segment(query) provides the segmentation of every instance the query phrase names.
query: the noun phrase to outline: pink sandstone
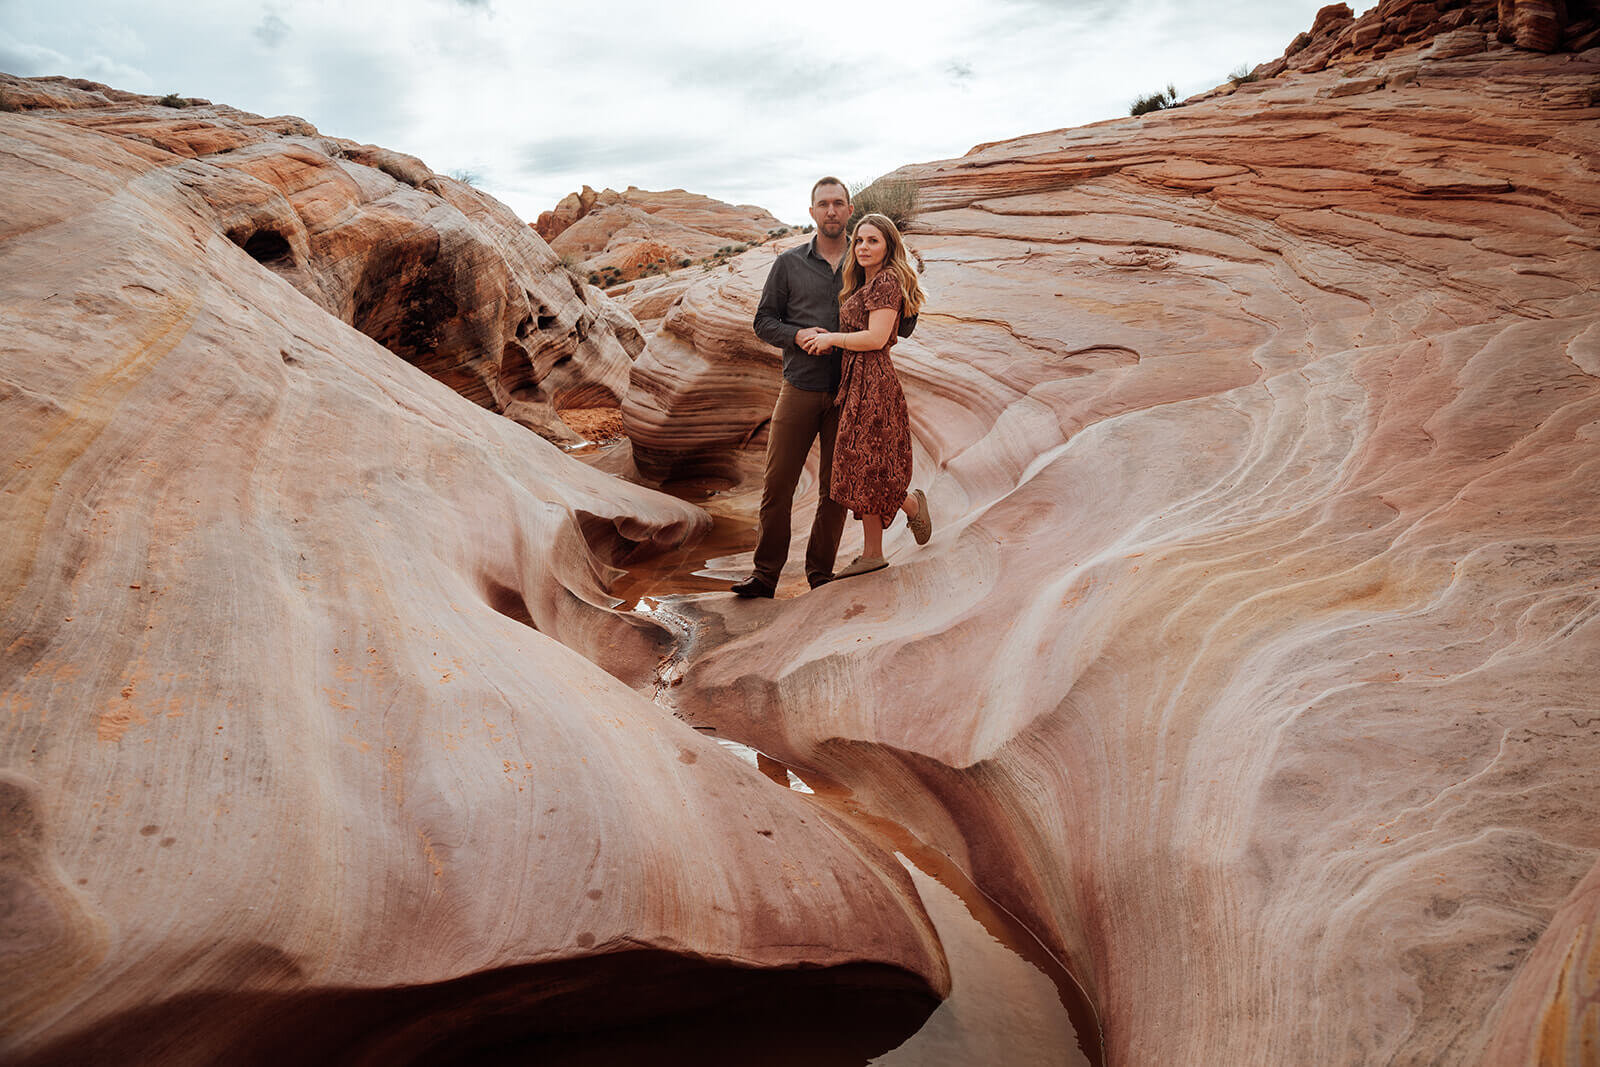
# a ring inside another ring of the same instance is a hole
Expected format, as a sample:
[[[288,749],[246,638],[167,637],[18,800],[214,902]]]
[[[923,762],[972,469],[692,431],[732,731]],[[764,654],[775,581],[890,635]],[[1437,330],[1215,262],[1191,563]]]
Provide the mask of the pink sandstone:
[[[554,439],[571,438],[554,414],[559,408],[617,404],[643,340],[629,316],[619,315],[603,296],[557,266],[557,257],[503,205],[469,186],[435,174],[413,156],[322,136],[299,118],[263,119],[225,107],[159,108],[93,83],[10,79],[0,89],[28,110],[48,105],[58,124],[92,131],[118,159],[145,169],[179,169],[189,190],[204,201],[214,227],[311,301],[473,400]],[[20,225],[36,201],[22,200],[13,207]]]
[[[429,293],[465,299],[426,324],[482,340],[542,301],[557,324],[517,337],[530,355],[572,347],[567,332],[597,312],[527,229],[470,189],[436,181],[410,157],[322,139],[306,126],[198,103],[180,111],[115,91],[6,80],[27,106],[0,116],[0,444],[0,734],[0,1058],[10,1062],[432,1062],[485,1045],[619,1025],[749,992],[905,1002],[926,1011],[950,986],[943,954],[910,880],[895,859],[768,780],[648,699],[654,666],[670,645],[657,624],[613,611],[605,587],[621,561],[678,545],[710,525],[699,509],[587,469],[523,427],[458,395],[358,330],[365,272],[390,240],[388,271],[456,280]],[[484,243],[524,232],[516,258],[463,281]],[[251,241],[269,230],[289,246],[263,261]]]
[[[902,168],[925,205],[909,230],[930,300],[915,336],[894,350],[916,432],[916,484],[928,488],[939,530],[922,549],[896,526],[889,570],[768,603],[705,595],[677,604],[695,638],[672,702],[687,717],[838,780],[951,855],[1079,974],[1100,1010],[1110,1063],[1594,1063],[1600,1026],[1595,865],[1600,856],[1600,221],[1599,53],[1541,55],[1478,36],[1481,47],[1434,49],[1425,7],[1386,2],[1373,49],[1341,52],[1327,70],[1264,79],[1173,110],[981,146],[962,158]],[[641,472],[657,477],[736,468],[769,413],[778,355],[752,338],[747,322],[773,252],[761,248],[686,287],[638,362],[623,408]]]
[[[603,272],[604,284],[682,268],[684,260],[699,261],[729,247],[762,242],[789,228],[763,209],[750,205],[733,205],[681,190],[651,191],[630,187],[621,193],[608,189],[598,193],[586,185],[581,192],[568,195],[553,211],[543,213],[533,227],[555,251],[587,272]]]
[[[0,231],[5,479],[3,868],[16,916],[0,958],[0,1041],[42,1063],[162,1051],[195,1059],[276,1051],[285,1011],[337,1055],[391,1058],[500,1037],[512,1021],[575,1008],[593,1025],[705,984],[820,966],[872,989],[943,993],[950,974],[909,881],[881,851],[756,777],[659,707],[836,779],[946,853],[1080,975],[1100,1010],[1110,1063],[1593,1063],[1596,1032],[1600,757],[1593,664],[1600,660],[1600,203],[1595,190],[1598,56],[1513,50],[1483,9],[1397,2],[1322,27],[1340,38],[1315,63],[1158,114],[980,146],[963,158],[905,168],[926,205],[909,235],[932,300],[915,337],[896,349],[939,532],[926,548],[891,530],[889,571],[768,603],[711,594],[636,616],[609,610],[613,565],[697,535],[702,512],[592,471],[413,370],[242,248],[186,177],[223,147],[317,137],[297,120],[263,120],[203,104],[176,119],[116,90],[31,83],[29,111],[0,116],[1,159],[28,168],[30,219]],[[747,480],[775,387],[776,358],[748,330],[770,246],[719,269],[625,294],[654,323],[622,405],[640,472]],[[365,148],[357,169],[427,184],[415,160]],[[109,123],[84,122],[75,91],[99,97]],[[1562,42],[1587,34],[1570,4]]]

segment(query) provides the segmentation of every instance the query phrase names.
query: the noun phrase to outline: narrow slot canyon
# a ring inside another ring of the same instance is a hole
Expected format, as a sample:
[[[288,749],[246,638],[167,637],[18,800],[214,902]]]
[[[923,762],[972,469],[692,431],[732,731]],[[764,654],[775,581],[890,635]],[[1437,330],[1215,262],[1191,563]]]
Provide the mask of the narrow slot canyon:
[[[1079,982],[1033,932],[990,896],[948,855],[924,842],[887,812],[868,811],[847,786],[816,771],[787,764],[741,742],[736,728],[697,725],[692,715],[684,719],[759,771],[777,787],[807,796],[829,817],[845,822],[902,863],[913,878],[920,901],[929,914],[951,966],[951,993],[902,1044],[871,1059],[872,1064],[938,1067],[983,1063],[1098,1065],[1104,1063],[1098,1018]],[[692,490],[687,498],[712,512],[714,525],[706,536],[669,553],[633,563],[609,586],[618,611],[638,613],[676,635],[676,644],[659,663],[653,699],[667,713],[673,713],[672,690],[690,680],[694,671],[695,603],[706,596],[728,600],[727,579],[716,575],[731,557],[746,557],[754,547],[756,525],[749,491],[708,496]],[[605,464],[605,446],[594,446],[582,453],[587,462]],[[779,717],[807,717],[809,708],[785,707],[773,709]],[[786,599],[800,594],[791,582],[786,588]],[[842,1063],[846,1060],[814,1059],[810,1064]]]

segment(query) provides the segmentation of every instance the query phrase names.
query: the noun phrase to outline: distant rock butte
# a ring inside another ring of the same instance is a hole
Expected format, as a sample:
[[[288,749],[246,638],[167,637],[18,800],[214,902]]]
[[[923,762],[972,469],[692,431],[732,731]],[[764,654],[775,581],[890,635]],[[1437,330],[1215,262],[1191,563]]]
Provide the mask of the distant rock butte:
[[[633,320],[569,279],[535,235],[492,201],[397,154],[323,137],[298,119],[265,119],[197,101],[182,110],[91,84],[1,77],[0,137],[0,885],[0,1059],[8,1063],[472,1062],[480,1049],[592,1048],[629,1023],[720,1007],[710,1038],[763,1018],[777,1040],[864,1004],[893,1018],[902,1039],[950,988],[944,955],[908,875],[894,858],[650,702],[655,666],[672,645],[658,623],[614,611],[605,587],[619,561],[679,546],[711,525],[700,509],[599,473],[394,356],[396,349],[477,400],[496,398],[516,348],[527,388],[598,390],[627,359],[608,322]],[[770,1005],[808,1005],[789,1021]]]
[[[1600,50],[1547,54],[1513,46],[1540,5],[1383,4],[1360,20],[1324,10],[1309,43],[1322,57],[1168,111],[983,145],[961,158],[905,167],[925,206],[908,231],[930,298],[916,334],[894,350],[916,433],[916,484],[928,487],[939,530],[926,548],[892,528],[889,570],[758,605],[712,596],[680,604],[696,635],[673,706],[788,763],[824,772],[948,853],[1077,971],[1099,1007],[1112,1064],[1322,1063],[1594,1064],[1600,1023],[1600,901],[1594,872],[1600,856],[1600,244]],[[662,478],[738,470],[769,416],[779,357],[750,334],[749,318],[775,249],[760,248],[678,290],[637,363],[623,410],[641,471]],[[1592,13],[1569,4],[1559,40],[1590,42]],[[796,566],[809,516],[799,515],[790,567]],[[729,578],[749,567],[747,555],[719,562]]]
[[[681,267],[684,260],[701,260],[731,247],[759,243],[790,228],[763,209],[750,205],[733,205],[681,190],[654,192],[631,187],[620,193],[608,188],[598,193],[586,185],[581,192],[570,194],[553,210],[542,213],[533,226],[556,252],[612,283]]]

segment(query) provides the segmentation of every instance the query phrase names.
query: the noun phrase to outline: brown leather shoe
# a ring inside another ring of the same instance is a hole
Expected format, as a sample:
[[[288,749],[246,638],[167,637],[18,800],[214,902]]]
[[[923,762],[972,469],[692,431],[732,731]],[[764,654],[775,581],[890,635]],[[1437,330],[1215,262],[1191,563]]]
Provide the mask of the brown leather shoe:
[[[768,583],[757,575],[751,575],[750,577],[732,586],[731,591],[739,597],[748,598],[773,598],[775,594],[775,586]]]
[[[915,541],[918,545],[925,545],[931,538],[933,530],[931,515],[925,493],[920,489],[912,491],[912,496],[917,500],[918,510],[916,515],[908,518],[908,526],[913,534]]]

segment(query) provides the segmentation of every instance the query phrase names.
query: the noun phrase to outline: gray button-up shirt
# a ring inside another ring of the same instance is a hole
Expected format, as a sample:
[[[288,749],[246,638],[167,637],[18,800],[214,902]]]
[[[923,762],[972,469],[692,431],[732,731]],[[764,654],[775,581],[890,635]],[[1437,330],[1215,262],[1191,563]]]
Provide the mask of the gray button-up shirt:
[[[814,248],[814,238],[777,256],[766,280],[754,319],[754,332],[766,342],[782,349],[783,378],[793,386],[812,391],[833,392],[840,381],[840,356],[836,354],[814,356],[806,353],[794,342],[800,329],[819,326],[830,332],[838,330],[838,295],[842,278]]]

